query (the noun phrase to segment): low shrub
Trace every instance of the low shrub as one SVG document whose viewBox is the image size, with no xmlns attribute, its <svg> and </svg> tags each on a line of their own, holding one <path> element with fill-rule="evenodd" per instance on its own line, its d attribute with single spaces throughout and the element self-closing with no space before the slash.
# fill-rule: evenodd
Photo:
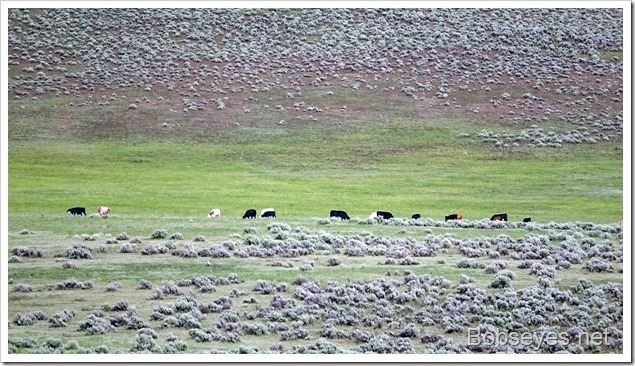
<svg viewBox="0 0 635 366">
<path fill-rule="evenodd" d="M 56 255 L 55 254 L 55 258 L 60 258 L 60 257 L 72 259 L 92 259 L 92 249 L 82 244 L 75 244 L 71 247 L 67 248 Z"/>
<path fill-rule="evenodd" d="M 172 240 L 184 240 L 184 236 L 179 232 L 176 232 L 171 235 L 169 239 Z"/>
<path fill-rule="evenodd" d="M 33 290 L 32 286 L 27 284 L 22 283 L 18 283 L 13 289 L 16 292 L 32 292 Z"/>
<path fill-rule="evenodd" d="M 103 334 L 113 332 L 115 328 L 110 322 L 100 317 L 98 317 L 90 313 L 85 319 L 80 322 L 79 326 L 79 330 L 84 331 L 86 335 Z"/>
<path fill-rule="evenodd" d="M 42 257 L 43 253 L 40 249 L 34 249 L 27 247 L 22 247 L 18 246 L 20 247 L 13 247 L 11 250 L 11 254 L 21 257 L 29 257 L 38 258 Z"/>
<path fill-rule="evenodd" d="M 151 239 L 160 239 L 167 238 L 168 234 L 167 230 L 163 229 L 156 229 L 150 234 Z"/>
<path fill-rule="evenodd" d="M 126 232 L 124 232 L 117 234 L 115 237 L 116 240 L 122 240 L 120 241 L 129 240 L 129 236 L 128 235 Z"/>
<path fill-rule="evenodd" d="M 592 257 L 584 266 L 585 270 L 586 269 L 590 272 L 613 272 L 613 267 L 611 263 L 601 258 L 596 257 Z"/>
<path fill-rule="evenodd" d="M 49 323 L 51 323 L 50 327 L 66 327 L 67 323 L 73 319 L 75 315 L 75 311 L 72 309 L 65 309 L 52 315 L 49 319 Z"/>
</svg>

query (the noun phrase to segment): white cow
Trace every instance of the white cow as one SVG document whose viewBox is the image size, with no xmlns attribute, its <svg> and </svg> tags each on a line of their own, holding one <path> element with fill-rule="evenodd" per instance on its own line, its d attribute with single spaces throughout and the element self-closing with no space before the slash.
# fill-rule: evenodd
<svg viewBox="0 0 635 366">
<path fill-rule="evenodd" d="M 108 215 L 110 212 L 110 207 L 104 206 L 98 206 L 97 208 L 97 212 L 101 215 Z"/>
<path fill-rule="evenodd" d="M 369 217 L 371 219 L 376 218 L 377 216 L 377 211 L 373 212 L 372 212 Z"/>
<path fill-rule="evenodd" d="M 211 210 L 208 215 L 208 218 L 219 217 L 221 216 L 221 214 L 220 210 L 221 209 L 215 208 Z"/>
</svg>

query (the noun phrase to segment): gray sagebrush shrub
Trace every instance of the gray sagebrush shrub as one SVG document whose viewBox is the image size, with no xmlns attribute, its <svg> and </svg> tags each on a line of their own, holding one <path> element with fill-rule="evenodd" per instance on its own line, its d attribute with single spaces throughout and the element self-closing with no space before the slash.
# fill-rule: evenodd
<svg viewBox="0 0 635 366">
<path fill-rule="evenodd" d="M 51 323 L 50 327 L 66 327 L 67 323 L 73 319 L 75 315 L 75 311 L 72 309 L 65 309 L 61 311 L 53 314 L 49 319 L 49 323 Z"/>
<path fill-rule="evenodd" d="M 238 242 L 230 240 L 226 240 L 221 243 L 221 246 L 225 248 L 226 250 L 231 251 L 235 250 L 236 246 L 238 243 Z"/>
<path fill-rule="evenodd" d="M 92 289 L 94 284 L 90 281 L 86 281 L 83 283 L 81 283 L 74 278 L 70 278 L 61 283 L 57 283 L 56 285 L 56 289 L 59 290 L 69 290 L 80 289 L 85 290 Z"/>
<path fill-rule="evenodd" d="M 60 258 L 60 257 L 72 259 L 92 259 L 92 249 L 82 244 L 75 244 L 71 247 L 67 248 L 59 253 L 55 255 L 55 258 Z"/>
<path fill-rule="evenodd" d="M 280 232 L 287 231 L 285 232 L 291 231 L 291 226 L 285 223 L 273 222 L 274 223 L 270 223 L 267 227 L 267 230 L 272 233 L 276 234 Z"/>
<path fill-rule="evenodd" d="M 145 290 L 152 289 L 152 284 L 150 281 L 142 279 L 143 280 L 140 280 L 138 285 L 137 288 L 138 289 Z"/>
<path fill-rule="evenodd" d="M 324 338 L 319 338 L 315 343 L 308 345 L 308 353 L 325 354 L 342 354 L 347 352 L 336 344 L 331 342 Z"/>
<path fill-rule="evenodd" d="M 63 349 L 66 351 L 77 351 L 81 348 L 77 340 L 72 339 L 67 342 L 64 345 Z"/>
<path fill-rule="evenodd" d="M 121 284 L 117 282 L 111 282 L 107 284 L 106 289 L 107 292 L 114 292 L 120 289 L 121 288 Z"/>
<path fill-rule="evenodd" d="M 553 268 L 545 266 L 539 263 L 533 263 L 529 271 L 530 274 L 535 275 L 539 277 L 543 277 L 543 276 L 551 278 L 555 277 L 556 272 Z"/>
<path fill-rule="evenodd" d="M 120 253 L 134 253 L 136 250 L 136 244 L 129 242 L 127 243 L 125 243 L 120 246 Z"/>
<path fill-rule="evenodd" d="M 62 265 L 63 268 L 66 269 L 76 269 L 78 268 L 76 264 L 73 262 L 69 260 L 65 260 Z"/>
<path fill-rule="evenodd" d="M 149 244 L 144 247 L 140 252 L 143 255 L 153 255 L 161 253 L 166 253 L 169 249 L 165 247 L 159 247 L 153 244 Z"/>
<path fill-rule="evenodd" d="M 206 240 L 205 236 L 201 235 L 197 235 L 193 240 L 193 242 L 205 242 Z"/>
<path fill-rule="evenodd" d="M 20 283 L 19 283 L 13 288 L 14 292 L 32 292 L 33 290 L 32 286 L 28 284 Z"/>
<path fill-rule="evenodd" d="M 18 326 L 26 326 L 31 325 L 38 321 L 42 320 L 46 320 L 46 316 L 41 310 L 36 310 L 36 311 L 29 313 L 24 314 L 18 313 L 14 316 L 12 323 Z"/>
<path fill-rule="evenodd" d="M 464 258 L 460 260 L 456 264 L 458 268 L 466 268 L 473 269 L 484 268 L 485 264 L 471 258 Z"/>
<path fill-rule="evenodd" d="M 125 240 L 129 240 L 129 237 L 127 233 L 125 232 L 121 232 L 114 237 L 116 238 L 114 239 L 123 241 Z"/>
<path fill-rule="evenodd" d="M 179 232 L 176 232 L 171 235 L 169 239 L 172 240 L 184 240 L 184 239 L 183 235 Z"/>
<path fill-rule="evenodd" d="M 17 247 L 13 247 L 11 250 L 11 254 L 21 257 L 29 257 L 38 258 L 42 257 L 43 253 L 40 249 L 34 249 L 27 247 L 23 247 L 19 246 Z"/>
<path fill-rule="evenodd" d="M 113 332 L 115 328 L 110 322 L 102 318 L 96 316 L 90 313 L 85 319 L 80 322 L 79 327 L 79 331 L 84 331 L 88 335 L 99 334 L 103 334 Z"/>
<path fill-rule="evenodd" d="M 170 240 L 166 242 L 165 246 L 166 248 L 172 250 L 170 249 L 175 249 L 177 248 L 177 244 L 174 241 Z"/>
<path fill-rule="evenodd" d="M 171 295 L 181 295 L 181 291 L 175 283 L 176 282 L 169 280 L 165 280 L 167 281 L 163 281 L 163 286 L 162 291 L 164 294 Z"/>
<path fill-rule="evenodd" d="M 255 235 L 249 234 L 251 235 L 246 235 L 243 239 L 243 244 L 249 246 L 258 246 L 260 243 L 260 239 Z"/>
<path fill-rule="evenodd" d="M 167 354 L 184 353 L 186 352 L 188 348 L 188 343 L 183 340 L 176 338 L 174 339 L 168 339 L 164 346 L 163 352 Z"/>
<path fill-rule="evenodd" d="M 8 259 L 8 263 L 22 263 L 25 261 L 19 256 L 13 255 Z"/>
<path fill-rule="evenodd" d="M 151 239 L 162 239 L 167 238 L 168 234 L 167 230 L 163 229 L 156 229 L 150 234 Z"/>
<path fill-rule="evenodd" d="M 165 294 L 161 288 L 157 287 L 155 287 L 153 291 L 153 293 L 151 297 L 152 300 L 161 300 L 165 298 Z"/>
<path fill-rule="evenodd" d="M 490 285 L 490 287 L 497 288 L 506 288 L 511 286 L 511 282 L 512 280 L 510 277 L 501 275 L 497 275 L 494 279 Z"/>
<path fill-rule="evenodd" d="M 157 333 L 153 329 L 149 328 L 142 328 L 138 329 L 133 341 L 134 341 L 134 346 L 129 350 L 132 352 L 140 352 L 161 353 L 162 349 L 155 341 L 158 337 Z"/>
<path fill-rule="evenodd" d="M 587 269 L 590 272 L 613 272 L 613 267 L 611 263 L 601 258 L 596 257 L 592 257 L 587 263 L 586 262 L 583 268 Z"/>
<path fill-rule="evenodd" d="M 505 261 L 493 261 L 485 267 L 484 272 L 488 274 L 494 274 L 501 270 L 502 270 L 507 268 L 507 262 Z"/>
</svg>

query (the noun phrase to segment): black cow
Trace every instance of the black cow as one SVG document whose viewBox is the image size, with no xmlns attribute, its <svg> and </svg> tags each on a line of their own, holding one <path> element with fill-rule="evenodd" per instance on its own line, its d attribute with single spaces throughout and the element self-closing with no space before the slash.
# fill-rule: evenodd
<svg viewBox="0 0 635 366">
<path fill-rule="evenodd" d="M 507 214 L 503 213 L 504 214 L 496 214 L 491 217 L 491 221 L 508 221 L 508 219 Z"/>
<path fill-rule="evenodd" d="M 276 215 L 275 210 L 272 208 L 266 208 L 261 211 L 260 216 L 261 218 L 270 217 L 274 217 L 275 219 Z"/>
<path fill-rule="evenodd" d="M 412 217 L 412 219 L 417 219 L 421 218 L 421 215 L 417 213 L 418 214 L 413 214 Z"/>
<path fill-rule="evenodd" d="M 453 214 L 445 216 L 445 221 L 452 220 L 461 220 L 462 218 L 462 214 Z"/>
<path fill-rule="evenodd" d="M 337 210 L 331 210 L 330 212 L 330 216 L 328 217 L 336 217 L 342 220 L 350 220 L 350 218 L 345 211 Z"/>
<path fill-rule="evenodd" d="M 528 217 L 524 218 L 522 222 L 524 223 L 531 222 L 531 217 Z"/>
<path fill-rule="evenodd" d="M 251 219 L 256 218 L 256 215 L 257 213 L 255 209 L 250 209 L 246 211 L 242 218 L 245 219 Z"/>
<path fill-rule="evenodd" d="M 377 211 L 377 216 L 382 218 L 385 219 L 389 219 L 394 217 L 392 213 L 383 211 Z"/>
<path fill-rule="evenodd" d="M 69 208 L 67 211 L 67 213 L 69 213 L 73 215 L 86 215 L 86 212 L 84 207 L 72 207 L 74 208 Z"/>
</svg>

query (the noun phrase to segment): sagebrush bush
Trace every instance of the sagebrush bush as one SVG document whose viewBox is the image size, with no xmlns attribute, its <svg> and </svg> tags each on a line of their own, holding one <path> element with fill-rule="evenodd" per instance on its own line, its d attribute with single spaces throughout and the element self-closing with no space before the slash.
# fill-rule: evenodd
<svg viewBox="0 0 635 366">
<path fill-rule="evenodd" d="M 471 268 L 475 269 L 480 268 L 484 268 L 485 264 L 481 263 L 478 261 L 474 259 L 468 258 L 464 258 L 460 260 L 456 264 L 458 268 Z"/>
<path fill-rule="evenodd" d="M 107 283 L 106 290 L 108 292 L 114 292 L 120 289 L 121 288 L 121 284 L 117 282 L 112 282 L 108 284 Z"/>
<path fill-rule="evenodd" d="M 42 257 L 43 253 L 40 249 L 34 249 L 27 247 L 13 247 L 11 250 L 11 254 L 21 257 L 29 257 L 38 258 Z"/>
<path fill-rule="evenodd" d="M 67 248 L 61 252 L 54 256 L 57 258 L 62 257 L 72 259 L 92 259 L 92 249 L 89 247 L 82 244 L 75 244 L 71 247 Z"/>
<path fill-rule="evenodd" d="M 32 292 L 33 290 L 32 286 L 27 284 L 22 283 L 18 283 L 13 289 L 16 292 Z"/>
<path fill-rule="evenodd" d="M 56 285 L 56 289 L 59 290 L 69 290 L 80 289 L 85 290 L 92 289 L 94 284 L 90 281 L 86 281 L 83 283 L 78 282 L 75 278 L 70 278 L 61 283 L 57 283 Z"/>
<path fill-rule="evenodd" d="M 49 323 L 51 323 L 50 327 L 66 327 L 67 323 L 73 319 L 75 315 L 75 311 L 72 309 L 65 309 L 52 315 L 49 319 Z"/>
<path fill-rule="evenodd" d="M 150 234 L 151 239 L 162 239 L 167 238 L 168 234 L 167 230 L 163 229 L 156 229 Z"/>
<path fill-rule="evenodd" d="M 76 264 L 73 262 L 69 260 L 65 260 L 62 265 L 63 268 L 66 269 L 76 269 L 78 268 Z"/>
<path fill-rule="evenodd" d="M 590 271 L 591 272 L 613 272 L 613 265 L 609 262 L 601 258 L 596 257 L 592 257 L 586 264 L 585 262 L 584 268 Z"/>
<path fill-rule="evenodd" d="M 171 235 L 170 235 L 169 239 L 172 240 L 184 240 L 184 236 L 180 232 L 176 232 Z"/>
<path fill-rule="evenodd" d="M 506 288 L 511 286 L 511 282 L 512 280 L 510 277 L 501 275 L 497 275 L 494 279 L 490 286 L 494 288 Z"/>
<path fill-rule="evenodd" d="M 120 253 L 134 253 L 136 250 L 137 244 L 136 244 L 129 242 L 130 243 L 125 243 L 120 246 Z"/>
<path fill-rule="evenodd" d="M 19 256 L 13 255 L 8 259 L 8 263 L 22 263 L 25 261 Z"/>
<path fill-rule="evenodd" d="M 115 237 L 116 240 L 121 240 L 121 241 L 125 240 L 129 240 L 129 237 L 127 233 L 126 232 L 122 232 L 118 234 Z"/>
<path fill-rule="evenodd" d="M 96 316 L 90 313 L 85 319 L 80 322 L 79 326 L 79 330 L 84 332 L 88 335 L 109 333 L 114 331 L 115 327 L 106 320 L 102 318 Z"/>
</svg>

